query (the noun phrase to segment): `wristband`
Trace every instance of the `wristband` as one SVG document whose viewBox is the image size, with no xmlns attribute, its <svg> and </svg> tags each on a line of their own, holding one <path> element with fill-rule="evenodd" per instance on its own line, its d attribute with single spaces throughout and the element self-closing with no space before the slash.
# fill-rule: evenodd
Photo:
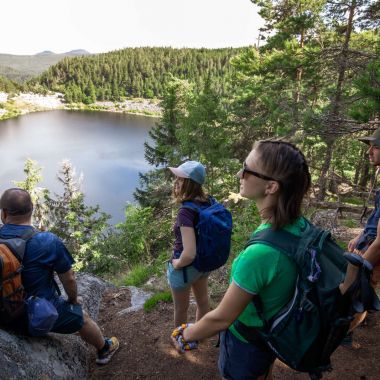
<svg viewBox="0 0 380 380">
<path fill-rule="evenodd" d="M 171 336 L 180 351 L 183 352 L 198 348 L 198 343 L 197 341 L 187 342 L 183 337 L 183 333 L 186 328 L 192 325 L 193 324 L 182 324 L 173 330 Z"/>
</svg>

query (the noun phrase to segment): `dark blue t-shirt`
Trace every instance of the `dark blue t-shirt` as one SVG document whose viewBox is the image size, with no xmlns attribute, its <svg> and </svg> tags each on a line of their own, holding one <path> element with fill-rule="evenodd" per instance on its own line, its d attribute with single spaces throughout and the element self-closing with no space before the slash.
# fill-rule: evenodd
<svg viewBox="0 0 380 380">
<path fill-rule="evenodd" d="M 52 301 L 59 297 L 53 279 L 54 271 L 59 274 L 64 273 L 71 269 L 74 260 L 60 239 L 52 233 L 48 232 L 39 232 L 27 241 L 23 263 L 24 268 L 22 272 L 22 282 L 28 296 L 34 295 L 45 298 Z M 33 227 L 30 226 L 6 224 L 0 228 L 0 238 L 10 238 L 19 237 L 23 235 Z"/>
<path fill-rule="evenodd" d="M 375 207 L 372 212 L 367 221 L 365 227 L 361 236 L 357 243 L 355 248 L 363 252 L 367 250 L 369 246 L 375 239 L 377 235 L 377 227 L 379 222 L 380 216 L 380 191 L 377 191 L 375 198 Z"/>
</svg>

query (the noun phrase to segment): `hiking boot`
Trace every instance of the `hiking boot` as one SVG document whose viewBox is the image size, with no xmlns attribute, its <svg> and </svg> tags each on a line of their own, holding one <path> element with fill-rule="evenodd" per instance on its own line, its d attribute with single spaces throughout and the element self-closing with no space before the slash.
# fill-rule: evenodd
<svg viewBox="0 0 380 380">
<path fill-rule="evenodd" d="M 340 346 L 348 348 L 357 349 L 361 348 L 361 346 L 359 343 L 355 342 L 353 338 L 354 336 L 353 331 L 352 331 L 348 333 L 347 334 L 340 344 Z"/>
<path fill-rule="evenodd" d="M 119 342 L 117 338 L 116 337 L 113 337 L 105 339 L 105 346 L 100 350 L 98 352 L 96 363 L 100 365 L 103 365 L 108 364 L 115 352 L 118 350 L 119 346 Z"/>
</svg>

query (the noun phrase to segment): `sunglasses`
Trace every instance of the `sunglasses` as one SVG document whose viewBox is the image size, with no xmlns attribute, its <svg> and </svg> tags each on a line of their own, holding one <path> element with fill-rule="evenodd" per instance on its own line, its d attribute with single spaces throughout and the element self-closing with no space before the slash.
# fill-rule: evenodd
<svg viewBox="0 0 380 380">
<path fill-rule="evenodd" d="M 241 175 L 244 180 L 244 178 L 246 173 L 254 176 L 258 178 L 260 178 L 264 180 L 270 180 L 279 182 L 279 181 L 273 178 L 263 174 L 257 172 L 247 168 L 247 166 L 246 162 L 243 163 L 243 167 L 241 170 Z"/>
</svg>

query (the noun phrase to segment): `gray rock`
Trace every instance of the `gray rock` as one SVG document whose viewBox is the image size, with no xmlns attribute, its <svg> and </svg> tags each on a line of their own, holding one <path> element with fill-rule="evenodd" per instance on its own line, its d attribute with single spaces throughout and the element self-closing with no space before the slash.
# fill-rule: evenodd
<svg viewBox="0 0 380 380">
<path fill-rule="evenodd" d="M 75 379 L 88 377 L 88 372 L 89 350 L 94 349 L 84 343 L 78 335 L 72 335 L 50 334 L 46 337 L 38 338 L 15 335 L 10 332 L 0 329 L 0 379 L 14 380 L 27 379 L 39 380 L 58 379 Z M 95 276 L 85 274 L 77 275 L 79 293 L 83 299 L 83 305 L 93 319 L 97 319 L 102 294 L 109 285 Z"/>
</svg>

